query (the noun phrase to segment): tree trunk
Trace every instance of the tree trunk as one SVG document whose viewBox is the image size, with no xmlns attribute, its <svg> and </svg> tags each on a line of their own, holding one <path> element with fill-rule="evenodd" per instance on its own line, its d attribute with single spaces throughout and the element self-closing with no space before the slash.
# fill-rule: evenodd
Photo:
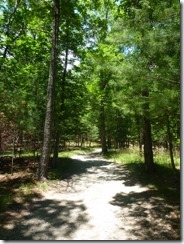
<svg viewBox="0 0 184 244">
<path fill-rule="evenodd" d="M 175 166 L 173 152 L 172 136 L 170 129 L 170 121 L 168 117 L 167 122 L 167 127 L 168 141 L 169 151 L 170 155 L 171 165 L 172 169 L 175 170 Z"/>
<path fill-rule="evenodd" d="M 62 86 L 62 103 L 64 106 L 65 94 L 64 96 L 65 92 L 65 86 L 67 74 L 68 59 L 69 50 L 67 45 L 65 51 L 65 53 L 64 69 L 63 73 Z M 67 37 L 68 38 L 69 38 L 68 34 Z"/>
<path fill-rule="evenodd" d="M 101 140 L 102 152 L 103 154 L 107 153 L 106 137 L 106 131 L 105 118 L 105 114 L 104 103 L 105 102 L 101 101 L 100 108 L 100 130 Z"/>
<path fill-rule="evenodd" d="M 13 138 L 13 144 L 12 151 L 12 155 L 11 168 L 11 174 L 13 175 L 14 162 L 15 154 L 15 138 Z"/>
<path fill-rule="evenodd" d="M 142 130 L 140 124 L 141 126 L 141 118 L 138 116 L 136 116 L 135 119 L 137 126 L 137 138 L 139 149 L 140 156 L 142 153 L 142 147 L 143 139 Z"/>
<path fill-rule="evenodd" d="M 152 173 L 154 172 L 154 166 L 153 155 L 152 144 L 151 127 L 150 115 L 149 100 L 149 92 L 146 88 L 142 93 L 142 94 L 145 98 L 145 102 L 143 106 L 143 114 L 144 112 L 143 121 L 143 130 L 144 148 L 144 158 L 146 170 L 147 172 Z"/>
<path fill-rule="evenodd" d="M 46 115 L 45 119 L 44 132 L 43 144 L 42 148 L 42 152 L 40 161 L 39 168 L 38 176 L 39 180 L 44 180 L 47 175 L 48 166 L 50 153 L 51 135 L 53 115 L 53 103 L 55 86 L 56 70 L 57 49 L 57 44 L 59 25 L 59 0 L 55 0 L 54 9 L 54 23 L 53 27 L 52 44 L 51 60 L 50 64 L 49 77 L 48 83 L 47 98 Z"/>
<path fill-rule="evenodd" d="M 99 116 L 100 132 L 102 152 L 103 154 L 107 153 L 106 137 L 106 123 L 105 108 L 106 90 L 107 82 L 107 78 L 103 71 L 101 71 L 100 74 L 99 88 L 101 93 L 101 97 L 100 104 L 99 112 L 100 112 Z"/>
<path fill-rule="evenodd" d="M 68 54 L 69 52 L 68 47 L 66 47 L 65 52 L 65 60 L 64 65 L 63 76 L 61 86 L 62 91 L 61 98 L 61 108 L 60 106 L 61 117 L 59 119 L 62 123 L 62 124 L 64 128 L 64 113 L 65 91 L 65 85 L 67 73 L 68 58 Z M 53 167 L 57 164 L 58 160 L 59 138 L 60 138 L 62 133 L 56 128 L 56 131 L 54 141 L 54 148 L 53 163 L 52 161 Z M 56 121 L 58 120 L 58 115 L 56 120 Z M 57 123 L 56 126 L 57 128 Z"/>
<path fill-rule="evenodd" d="M 144 158 L 146 169 L 146 171 L 152 173 L 154 170 L 154 165 L 153 156 L 152 145 L 151 128 L 151 126 L 150 119 L 146 118 L 144 118 Z"/>
</svg>

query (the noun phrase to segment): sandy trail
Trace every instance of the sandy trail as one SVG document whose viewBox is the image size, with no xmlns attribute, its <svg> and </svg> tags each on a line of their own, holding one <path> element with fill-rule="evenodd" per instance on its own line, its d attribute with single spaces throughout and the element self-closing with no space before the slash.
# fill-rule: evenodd
<svg viewBox="0 0 184 244">
<path fill-rule="evenodd" d="M 32 203 L 27 204 L 22 208 L 18 209 L 14 212 L 9 213 L 9 219 L 3 227 L 5 231 L 1 235 L 1 239 L 16 240 L 156 240 L 179 239 L 179 233 L 172 230 L 169 218 L 171 217 L 173 206 L 166 206 L 162 199 L 156 196 L 154 192 L 149 189 L 138 184 L 127 184 L 127 180 L 129 176 L 128 172 L 122 167 L 120 168 L 115 164 L 101 157 L 98 149 L 93 153 L 89 154 L 77 155 L 72 158 L 71 163 L 74 170 L 67 175 L 67 172 L 62 180 L 54 184 L 46 191 L 42 197 L 33 199 Z"/>
</svg>

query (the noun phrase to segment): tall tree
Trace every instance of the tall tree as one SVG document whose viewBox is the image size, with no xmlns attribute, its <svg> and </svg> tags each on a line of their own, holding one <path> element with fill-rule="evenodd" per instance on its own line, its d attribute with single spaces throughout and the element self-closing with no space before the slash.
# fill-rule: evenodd
<svg viewBox="0 0 184 244">
<path fill-rule="evenodd" d="M 60 139 L 64 138 L 65 129 L 64 131 L 66 117 L 65 100 L 67 96 L 66 92 L 65 92 L 67 84 L 68 74 L 70 74 L 70 69 L 74 68 L 74 63 L 77 57 L 78 60 L 81 52 L 81 48 L 83 43 L 84 35 L 82 28 L 84 20 L 81 15 L 79 7 L 80 3 L 69 0 L 67 1 L 65 0 L 60 3 L 60 21 L 59 26 L 60 24 L 59 39 L 58 45 L 59 57 L 58 64 L 60 72 L 58 77 L 57 90 L 56 92 L 57 100 L 55 104 L 56 114 L 55 112 L 54 141 L 54 150 L 53 165 L 57 164 L 58 156 L 58 151 Z"/>
<path fill-rule="evenodd" d="M 118 65 L 120 59 L 122 55 L 118 55 L 118 50 L 113 46 L 106 43 L 100 43 L 97 49 L 92 51 L 88 53 L 84 62 L 81 66 L 84 78 L 89 94 L 89 98 L 91 109 L 91 113 L 93 113 L 97 119 L 98 123 L 99 132 L 101 143 L 102 153 L 106 153 L 108 148 L 107 141 L 109 141 L 110 146 L 110 138 L 113 132 L 110 132 L 110 128 L 112 128 L 112 124 L 114 123 L 115 115 L 113 112 L 114 108 L 112 104 L 115 100 L 113 91 L 117 81 Z"/>
<path fill-rule="evenodd" d="M 50 64 L 49 77 L 48 83 L 47 98 L 46 115 L 45 119 L 44 132 L 44 137 L 43 142 L 42 153 L 39 166 L 39 180 L 44 180 L 44 179 L 47 175 L 48 166 L 50 153 L 51 139 L 52 134 L 53 114 L 53 105 L 55 88 L 56 74 L 56 70 L 57 62 L 56 64 L 57 56 L 57 44 L 58 40 L 59 24 L 59 0 L 55 0 L 54 5 L 54 22 L 53 26 L 52 43 L 51 60 Z"/>
<path fill-rule="evenodd" d="M 136 117 L 141 117 L 144 142 L 144 150 L 145 164 L 148 171 L 152 172 L 154 168 L 152 146 L 152 138 L 155 132 L 152 129 L 157 118 L 157 123 L 162 119 L 162 124 L 158 131 L 164 130 L 167 134 L 165 127 L 167 128 L 167 117 L 169 116 L 171 121 L 178 119 L 179 110 L 177 99 L 179 95 L 179 8 L 179 4 L 175 1 L 165 1 L 159 2 L 143 0 L 143 1 L 125 1 L 119 1 L 119 16 L 112 30 L 112 35 L 113 43 L 117 44 L 124 57 L 122 64 L 122 76 L 121 81 L 123 90 L 120 92 L 124 98 L 123 100 L 135 114 Z M 170 134 L 168 129 L 168 135 Z M 164 112 L 169 110 L 169 112 Z"/>
</svg>

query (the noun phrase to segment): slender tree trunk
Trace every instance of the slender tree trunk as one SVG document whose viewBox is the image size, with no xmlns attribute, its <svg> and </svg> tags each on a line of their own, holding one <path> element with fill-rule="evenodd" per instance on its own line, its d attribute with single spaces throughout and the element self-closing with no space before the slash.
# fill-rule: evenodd
<svg viewBox="0 0 184 244">
<path fill-rule="evenodd" d="M 68 46 L 66 46 L 65 53 L 65 58 L 64 69 L 63 73 L 62 86 L 62 103 L 64 104 L 65 95 L 64 97 L 65 90 L 65 86 L 67 73 L 68 60 L 68 56 L 69 52 Z M 69 38 L 68 34 L 67 37 L 68 38 Z"/>
<path fill-rule="evenodd" d="M 105 118 L 105 114 L 104 103 L 105 102 L 101 101 L 100 108 L 100 129 L 101 141 L 102 151 L 103 155 L 105 153 L 107 153 L 106 136 L 106 131 Z"/>
<path fill-rule="evenodd" d="M 12 151 L 12 155 L 11 168 L 11 174 L 13 175 L 14 162 L 15 156 L 15 138 L 13 138 L 13 144 Z"/>
<path fill-rule="evenodd" d="M 175 170 L 175 166 L 173 153 L 173 149 L 172 136 L 170 129 L 170 121 L 168 117 L 167 122 L 167 127 L 168 141 L 169 151 L 170 155 L 171 165 L 172 169 Z"/>
<path fill-rule="evenodd" d="M 154 165 L 153 156 L 152 145 L 151 128 L 151 124 L 149 119 L 148 118 L 144 118 L 144 158 L 146 169 L 146 171 L 152 173 L 154 170 Z"/>
<path fill-rule="evenodd" d="M 57 49 L 57 44 L 59 25 L 59 0 L 55 0 L 54 9 L 54 23 L 53 27 L 52 44 L 51 60 L 49 74 L 47 97 L 46 116 L 45 118 L 44 133 L 43 144 L 41 157 L 39 167 L 39 172 L 38 176 L 39 180 L 44 180 L 47 175 L 48 166 L 50 153 L 51 135 L 52 126 L 53 118 L 53 103 L 55 86 L 56 70 Z"/>
<path fill-rule="evenodd" d="M 143 139 L 142 130 L 140 124 L 141 126 L 141 118 L 138 116 L 135 117 L 135 118 L 137 126 L 137 138 L 139 149 L 140 156 L 142 153 L 142 147 Z"/>
<path fill-rule="evenodd" d="M 152 173 L 154 172 L 154 165 L 153 156 L 152 143 L 151 126 L 150 116 L 149 99 L 149 94 L 148 90 L 144 90 L 143 93 L 142 93 L 145 98 L 145 103 L 143 107 L 144 116 L 143 119 L 143 130 L 144 148 L 144 158 L 146 170 L 147 172 Z"/>
<path fill-rule="evenodd" d="M 62 80 L 61 87 L 62 91 L 61 96 L 61 109 L 60 107 L 61 113 L 61 123 L 62 121 L 61 129 L 62 135 L 60 135 L 61 138 L 64 134 L 65 120 L 65 91 L 66 83 L 67 73 L 68 59 L 69 51 L 68 46 L 67 44 L 65 51 L 65 56 L 64 67 Z M 68 34 L 67 37 L 68 38 L 69 38 Z"/>
<path fill-rule="evenodd" d="M 63 76 L 61 86 L 62 93 L 61 96 L 61 106 L 60 110 L 61 114 L 61 118 L 60 119 L 62 123 L 63 128 L 64 126 L 64 118 L 65 96 L 65 86 L 67 74 L 68 58 L 69 51 L 68 46 L 66 46 L 65 53 L 65 60 L 64 65 Z M 53 162 L 53 166 L 55 166 L 57 164 L 58 160 L 59 138 L 61 138 L 61 134 L 57 128 L 56 131 L 54 141 L 54 151 Z"/>
<path fill-rule="evenodd" d="M 100 114 L 99 116 L 100 132 L 101 142 L 102 152 L 103 154 L 107 153 L 108 150 L 107 149 L 106 138 L 107 140 L 106 131 L 106 124 L 105 107 L 105 101 L 106 95 L 105 91 L 107 83 L 105 74 L 104 74 L 102 70 L 100 73 L 100 78 L 99 87 L 101 94 L 100 106 L 99 110 Z"/>
</svg>

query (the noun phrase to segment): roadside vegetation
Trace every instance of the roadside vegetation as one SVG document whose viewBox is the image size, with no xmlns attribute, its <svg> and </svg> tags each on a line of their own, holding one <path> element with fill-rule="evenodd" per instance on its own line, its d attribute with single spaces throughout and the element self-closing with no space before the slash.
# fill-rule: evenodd
<svg viewBox="0 0 184 244">
<path fill-rule="evenodd" d="M 107 153 L 106 157 L 111 159 L 115 162 L 119 163 L 119 164 L 138 163 L 144 163 L 144 160 L 143 151 L 139 151 L 141 150 L 137 147 L 130 147 L 128 148 L 124 148 L 117 150 L 113 150 Z M 161 148 L 162 149 L 157 149 L 153 150 L 153 152 L 154 160 L 155 164 L 164 166 L 171 169 L 171 161 L 170 156 L 168 150 Z M 178 150 L 174 151 L 174 157 L 175 165 L 178 170 L 180 169 L 180 154 Z"/>
</svg>

